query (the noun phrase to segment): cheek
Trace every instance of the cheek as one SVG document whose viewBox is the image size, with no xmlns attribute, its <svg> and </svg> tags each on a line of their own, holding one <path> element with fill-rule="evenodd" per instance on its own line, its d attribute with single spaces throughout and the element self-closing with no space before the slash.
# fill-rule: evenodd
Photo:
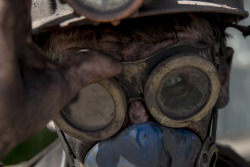
<svg viewBox="0 0 250 167">
<path fill-rule="evenodd" d="M 203 140 L 206 138 L 208 132 L 210 119 L 211 119 L 212 111 L 210 111 L 210 113 L 208 115 L 198 122 L 195 123 L 188 126 L 187 128 L 193 131 L 194 132 Z"/>
</svg>

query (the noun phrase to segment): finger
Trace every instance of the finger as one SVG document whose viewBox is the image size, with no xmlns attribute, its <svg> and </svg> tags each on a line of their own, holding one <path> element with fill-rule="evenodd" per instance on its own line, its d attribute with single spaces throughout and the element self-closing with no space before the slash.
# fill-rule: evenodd
<svg viewBox="0 0 250 167">
<path fill-rule="evenodd" d="M 70 56 L 64 63 L 57 67 L 48 60 L 44 59 L 43 58 L 43 62 L 39 56 L 40 52 L 35 50 L 29 49 L 31 50 L 25 54 L 32 55 L 31 58 L 22 61 L 25 61 L 22 66 L 24 68 L 25 83 L 29 100 L 29 104 L 31 108 L 36 108 L 36 110 L 42 110 L 45 114 L 39 113 L 46 116 L 46 120 L 52 119 L 55 113 L 59 112 L 65 105 L 69 103 L 72 99 L 79 91 L 82 87 L 94 82 L 98 81 L 115 76 L 122 72 L 123 66 L 121 62 L 111 57 L 96 51 L 80 51 L 82 52 L 75 51 L 69 52 Z M 37 56 L 37 61 L 33 57 Z M 41 118 L 38 119 L 42 120 Z"/>
<path fill-rule="evenodd" d="M 53 119 L 63 108 L 66 105 L 71 101 L 82 87 L 88 84 L 112 77 L 122 72 L 123 67 L 122 63 L 115 59 L 104 54 L 92 51 L 78 52 L 79 51 L 70 52 L 70 55 L 67 61 L 59 66 L 59 67 L 53 64 L 48 60 L 42 58 L 41 52 L 35 48 L 31 47 L 24 49 L 26 50 L 25 55 L 29 55 L 22 61 L 22 74 L 24 77 L 24 83 L 26 90 L 26 96 L 27 100 L 25 113 L 23 113 L 23 120 L 32 117 L 28 124 L 22 123 L 23 127 L 27 127 L 25 132 L 21 131 L 16 133 L 22 134 L 33 133 L 33 134 L 43 128 L 49 120 Z M 19 122 L 26 122 L 20 119 Z M 31 128 L 30 124 L 35 124 Z M 17 127 L 20 124 L 16 124 Z"/>
<path fill-rule="evenodd" d="M 27 41 L 32 39 L 30 35 L 28 39 L 28 33 L 31 32 L 30 19 L 29 6 L 30 8 L 30 0 L 1 0 L 0 3 L 0 51 L 1 49 L 0 58 L 0 81 L 5 81 L 3 84 L 14 81 L 14 77 L 16 81 L 19 76 L 18 71 L 17 52 L 21 52 L 21 50 Z"/>
<path fill-rule="evenodd" d="M 87 50 L 83 50 L 73 53 L 69 58 L 66 63 L 65 63 L 61 66 L 61 70 L 65 78 L 69 85 L 70 91 L 75 92 L 75 91 L 79 91 L 80 88 L 91 83 L 99 81 L 108 78 L 112 77 L 121 73 L 123 69 L 123 66 L 121 62 L 115 59 L 100 52 Z"/>
<path fill-rule="evenodd" d="M 2 81 L 8 78 L 8 74 L 13 74 L 15 65 L 15 55 L 14 51 L 15 47 L 13 36 L 13 34 L 9 29 L 12 25 L 13 27 L 13 19 L 12 21 L 11 16 L 9 20 L 8 21 L 8 17 L 7 12 L 10 8 L 9 2 L 8 4 L 7 1 L 0 1 L 0 51 L 1 49 L 0 58 L 0 81 Z"/>
<path fill-rule="evenodd" d="M 31 0 L 1 0 L 0 3 L 0 30 L 3 31 L 11 32 L 15 39 L 19 44 L 23 44 L 25 39 L 26 40 L 27 40 L 27 36 L 30 35 L 31 31 L 31 19 L 30 12 L 31 4 Z"/>
</svg>

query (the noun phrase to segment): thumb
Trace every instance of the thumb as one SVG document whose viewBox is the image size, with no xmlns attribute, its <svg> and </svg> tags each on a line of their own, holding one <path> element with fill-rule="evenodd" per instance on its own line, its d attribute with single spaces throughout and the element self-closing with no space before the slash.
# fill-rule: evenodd
<svg viewBox="0 0 250 167">
<path fill-rule="evenodd" d="M 60 68 L 65 80 L 66 80 L 69 89 L 70 97 L 74 96 L 82 87 L 95 82 L 115 76 L 121 73 L 123 69 L 123 66 L 121 62 L 114 58 L 106 55 L 103 53 L 97 51 L 89 50 L 81 50 L 79 51 L 70 51 L 70 53 L 68 53 L 68 58 L 66 62 L 60 65 Z"/>
</svg>

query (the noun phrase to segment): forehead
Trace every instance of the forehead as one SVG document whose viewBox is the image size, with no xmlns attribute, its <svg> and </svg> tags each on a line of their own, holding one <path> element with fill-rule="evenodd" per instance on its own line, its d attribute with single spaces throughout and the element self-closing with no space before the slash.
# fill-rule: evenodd
<svg viewBox="0 0 250 167">
<path fill-rule="evenodd" d="M 207 20 L 202 17 L 197 17 L 191 14 L 185 14 L 181 15 L 174 15 L 162 17 L 153 17 L 122 21 L 117 27 L 110 24 L 102 24 L 97 26 L 91 25 L 80 27 L 75 27 L 51 33 L 49 44 L 50 53 L 53 53 L 54 57 L 62 59 L 69 49 L 73 48 L 86 49 L 94 49 L 105 53 L 123 61 L 131 61 L 141 59 L 147 57 L 168 46 L 179 41 L 184 41 L 194 43 L 202 42 L 209 43 L 213 43 L 214 36 L 212 28 Z"/>
</svg>

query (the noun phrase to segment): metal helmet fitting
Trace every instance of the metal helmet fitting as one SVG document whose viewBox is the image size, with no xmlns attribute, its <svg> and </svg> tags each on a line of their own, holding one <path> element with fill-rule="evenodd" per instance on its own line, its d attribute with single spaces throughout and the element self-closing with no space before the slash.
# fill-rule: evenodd
<svg viewBox="0 0 250 167">
<path fill-rule="evenodd" d="M 102 0 L 100 1 L 94 0 L 32 0 L 32 24 L 33 32 L 36 33 L 49 30 L 53 28 L 60 27 L 64 27 L 70 25 L 75 25 L 94 24 L 102 22 L 110 22 L 114 24 L 118 24 L 120 20 L 128 18 L 133 18 L 158 15 L 169 14 L 192 12 L 200 12 L 220 14 L 223 18 L 225 20 L 229 22 L 236 22 L 247 17 L 248 17 L 248 12 L 245 11 L 244 8 L 243 0 Z"/>
</svg>

